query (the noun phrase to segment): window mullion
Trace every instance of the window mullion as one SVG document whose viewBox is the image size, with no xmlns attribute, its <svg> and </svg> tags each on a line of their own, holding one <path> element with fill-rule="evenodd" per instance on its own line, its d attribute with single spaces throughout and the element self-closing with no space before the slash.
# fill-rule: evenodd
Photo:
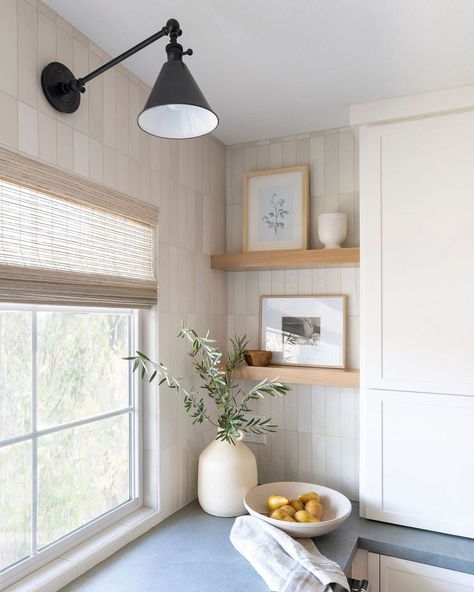
<svg viewBox="0 0 474 592">
<path fill-rule="evenodd" d="M 33 308 L 32 315 L 32 517 L 32 555 L 36 555 L 37 551 L 37 517 L 38 495 L 38 456 L 37 423 L 37 311 Z"/>
</svg>

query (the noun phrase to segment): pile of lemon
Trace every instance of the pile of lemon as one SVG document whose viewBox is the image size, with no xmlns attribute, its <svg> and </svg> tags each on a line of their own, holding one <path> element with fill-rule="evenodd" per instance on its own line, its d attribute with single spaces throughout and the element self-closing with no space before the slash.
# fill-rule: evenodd
<svg viewBox="0 0 474 592">
<path fill-rule="evenodd" d="M 290 500 L 284 496 L 278 495 L 271 495 L 267 500 L 268 513 L 269 517 L 279 520 L 290 522 L 311 523 L 322 522 L 324 510 L 318 494 L 314 491 L 301 495 L 296 499 Z"/>
</svg>

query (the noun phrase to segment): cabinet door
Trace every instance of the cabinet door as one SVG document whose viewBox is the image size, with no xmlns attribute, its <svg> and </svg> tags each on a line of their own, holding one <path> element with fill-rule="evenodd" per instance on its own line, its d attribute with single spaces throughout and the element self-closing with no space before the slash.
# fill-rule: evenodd
<svg viewBox="0 0 474 592">
<path fill-rule="evenodd" d="M 465 592 L 474 591 L 474 576 L 454 571 L 382 555 L 380 558 L 380 592 Z"/>
<path fill-rule="evenodd" d="M 474 267 L 474 113 L 470 112 L 362 129 L 360 135 L 361 181 L 361 258 L 362 383 L 367 387 L 399 390 L 474 395 L 474 318 L 473 307 Z"/>
<path fill-rule="evenodd" d="M 367 390 L 361 393 L 361 485 L 362 513 L 368 518 L 474 538 L 473 492 L 474 488 L 474 397 L 397 392 L 393 391 Z"/>
</svg>

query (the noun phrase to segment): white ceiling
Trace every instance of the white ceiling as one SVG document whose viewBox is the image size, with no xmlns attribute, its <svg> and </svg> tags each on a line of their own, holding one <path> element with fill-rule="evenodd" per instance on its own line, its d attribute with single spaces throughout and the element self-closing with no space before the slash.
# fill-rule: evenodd
<svg viewBox="0 0 474 592">
<path fill-rule="evenodd" d="M 170 17 L 179 19 L 183 32 L 182 41 L 184 48 L 193 47 L 194 55 L 185 59 L 207 99 L 221 119 L 215 135 L 226 144 L 230 144 L 343 126 L 348 124 L 348 107 L 352 103 L 474 83 L 474 0 L 44 0 L 49 5 L 110 54 L 118 54 L 161 28 Z M 125 64 L 139 78 L 152 85 L 165 58 L 163 39 L 129 59 Z"/>
</svg>

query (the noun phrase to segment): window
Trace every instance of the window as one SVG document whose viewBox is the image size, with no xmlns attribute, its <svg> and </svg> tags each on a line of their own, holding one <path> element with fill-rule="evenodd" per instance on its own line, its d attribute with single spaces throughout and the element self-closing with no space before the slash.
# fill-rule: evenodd
<svg viewBox="0 0 474 592">
<path fill-rule="evenodd" d="M 50 551 L 64 547 L 64 542 L 76 540 L 88 528 L 92 530 L 106 521 L 139 506 L 138 405 L 135 382 L 129 364 L 122 359 L 136 350 L 136 310 L 102 309 L 3 304 L 0 311 L 0 571 L 20 569 L 28 562 L 38 561 Z"/>
<path fill-rule="evenodd" d="M 137 350 L 138 319 L 142 322 L 146 342 L 154 341 L 137 309 L 151 309 L 157 302 L 158 289 L 155 271 L 158 208 L 55 168 L 0 148 L 0 588 L 11 583 L 141 506 L 140 419 L 136 379 L 124 358 Z"/>
</svg>

